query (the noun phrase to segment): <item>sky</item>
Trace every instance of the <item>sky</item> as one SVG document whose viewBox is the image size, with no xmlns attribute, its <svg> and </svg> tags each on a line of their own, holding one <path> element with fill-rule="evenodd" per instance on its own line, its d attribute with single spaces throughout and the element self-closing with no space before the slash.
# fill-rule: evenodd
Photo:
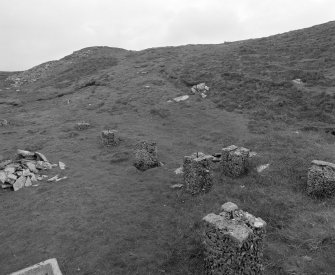
<svg viewBox="0 0 335 275">
<path fill-rule="evenodd" d="M 251 38 L 262 37 L 315 25 L 335 20 L 335 0 L 329 0 L 0 0 L 0 71 L 9 71 L 24 70 L 47 61 L 59 59 L 77 50 L 91 46 L 103 46 L 118 47 L 131 50 L 139 50 L 152 47 L 171 46 L 190 44 L 214 44 Z"/>
</svg>

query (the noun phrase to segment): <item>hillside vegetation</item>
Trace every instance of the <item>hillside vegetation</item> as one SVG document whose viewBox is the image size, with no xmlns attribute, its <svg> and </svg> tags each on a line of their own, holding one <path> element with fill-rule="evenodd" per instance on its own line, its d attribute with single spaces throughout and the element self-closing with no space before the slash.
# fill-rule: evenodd
<svg viewBox="0 0 335 275">
<path fill-rule="evenodd" d="M 317 26 L 268 37 L 213 45 L 191 45 L 176 47 L 153 48 L 141 51 L 132 51 L 108 47 L 91 47 L 80 50 L 59 60 L 48 62 L 22 72 L 0 72 L 0 119 L 6 119 L 9 124 L 0 128 L 1 145 L 0 159 L 12 158 L 18 148 L 43 152 L 51 161 L 63 161 L 67 166 L 66 173 L 68 179 L 57 183 L 41 182 L 38 187 L 25 188 L 16 192 L 0 190 L 1 210 L 0 215 L 0 274 L 6 274 L 53 257 L 57 258 L 63 274 L 203 274 L 202 218 L 209 213 L 218 211 L 221 204 L 229 200 L 268 223 L 265 251 L 265 274 L 335 274 L 335 202 L 333 197 L 313 198 L 305 193 L 308 166 L 313 158 L 335 163 L 335 21 Z M 249 148 L 257 153 L 246 176 L 235 179 L 224 177 L 216 169 L 214 186 L 208 194 L 193 197 L 182 190 L 170 189 L 171 184 L 182 183 L 182 177 L 173 173 L 182 164 L 184 156 L 197 152 L 212 154 L 231 144 Z M 151 139 L 157 141 L 159 159 L 165 165 L 143 172 L 137 171 L 132 164 L 134 146 L 138 141 Z M 97 140 L 102 129 L 117 129 L 122 140 L 118 147 L 104 148 Z M 203 82 L 211 88 L 206 98 L 191 94 L 191 86 Z M 89 121 L 92 127 L 84 131 L 77 131 L 74 126 L 79 121 Z M 186 94 L 191 95 L 188 100 L 181 102 L 169 102 L 172 98 Z M 259 165 L 269 163 L 270 167 L 259 174 L 255 168 Z"/>
</svg>

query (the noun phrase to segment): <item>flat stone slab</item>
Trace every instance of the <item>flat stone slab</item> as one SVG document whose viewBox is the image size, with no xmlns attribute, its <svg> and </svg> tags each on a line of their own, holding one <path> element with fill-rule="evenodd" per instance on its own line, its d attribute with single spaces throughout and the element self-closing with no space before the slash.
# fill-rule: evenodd
<svg viewBox="0 0 335 275">
<path fill-rule="evenodd" d="M 21 270 L 10 274 L 8 275 L 62 275 L 62 274 L 60 270 L 56 259 L 52 258 L 24 269 Z"/>
<path fill-rule="evenodd" d="M 314 165 L 323 166 L 327 166 L 331 167 L 335 169 L 335 164 L 333 163 L 328 162 L 319 160 L 313 160 L 312 163 Z"/>
</svg>

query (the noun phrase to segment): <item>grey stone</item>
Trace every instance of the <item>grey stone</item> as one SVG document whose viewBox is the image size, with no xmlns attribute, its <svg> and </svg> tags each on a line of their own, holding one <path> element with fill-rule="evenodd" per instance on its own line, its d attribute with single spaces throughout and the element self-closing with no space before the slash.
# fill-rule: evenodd
<svg viewBox="0 0 335 275">
<path fill-rule="evenodd" d="M 241 210 L 236 209 L 233 216 L 231 211 L 221 213 L 217 215 L 213 213 L 209 214 L 203 218 L 204 224 L 203 244 L 204 246 L 205 274 L 227 274 L 231 275 L 240 274 L 263 274 L 263 254 L 264 246 L 263 242 L 266 232 L 266 224 L 261 218 L 257 218 L 250 214 Z M 233 205 L 225 203 L 226 206 Z M 232 208 L 228 207 L 229 211 Z"/>
<path fill-rule="evenodd" d="M 143 171 L 147 170 L 151 168 L 158 167 L 160 166 L 160 162 L 158 161 L 157 152 L 157 147 L 156 142 L 150 141 L 143 141 L 136 144 L 135 148 L 135 152 L 134 165 L 137 169 Z"/>
<path fill-rule="evenodd" d="M 308 171 L 307 188 L 307 193 L 310 195 L 323 196 L 327 196 L 334 195 L 335 191 L 335 164 L 327 162 L 314 160 L 311 166 Z"/>
<path fill-rule="evenodd" d="M 118 131 L 109 129 L 107 130 L 103 130 L 101 133 L 101 141 L 104 146 L 116 146 L 120 141 L 119 137 L 117 135 Z"/>
<path fill-rule="evenodd" d="M 230 146 L 222 149 L 222 153 L 220 165 L 221 167 L 222 173 L 227 176 L 233 177 L 237 177 L 242 175 L 246 173 L 248 169 L 249 163 L 249 156 L 250 150 L 243 147 L 238 147 L 234 145 Z"/>
<path fill-rule="evenodd" d="M 193 195 L 209 192 L 213 184 L 213 176 L 211 172 L 211 168 L 212 160 L 213 156 L 207 155 L 200 152 L 196 152 L 190 156 L 185 156 L 184 159 L 183 169 L 184 173 L 183 175 L 185 186 L 185 190 Z"/>
<path fill-rule="evenodd" d="M 14 191 L 18 191 L 20 189 L 24 187 L 26 181 L 26 177 L 24 176 L 22 176 L 18 178 L 13 185 Z"/>
</svg>

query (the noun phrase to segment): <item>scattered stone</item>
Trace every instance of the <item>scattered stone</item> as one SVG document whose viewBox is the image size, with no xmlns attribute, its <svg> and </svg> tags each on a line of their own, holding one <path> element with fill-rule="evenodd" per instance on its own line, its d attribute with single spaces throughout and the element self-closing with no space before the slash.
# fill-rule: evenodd
<svg viewBox="0 0 335 275">
<path fill-rule="evenodd" d="M 185 156 L 184 159 L 183 169 L 184 173 L 185 190 L 193 195 L 201 193 L 205 193 L 209 191 L 212 187 L 213 183 L 212 175 L 210 171 L 211 168 L 212 156 L 203 154 L 200 151 L 189 156 Z"/>
<path fill-rule="evenodd" d="M 9 122 L 5 119 L 1 119 L 0 122 L 0 127 L 4 127 L 9 125 Z"/>
<path fill-rule="evenodd" d="M 52 177 L 47 180 L 48 182 L 55 181 L 58 179 L 58 175 L 57 175 L 53 177 Z"/>
<path fill-rule="evenodd" d="M 82 130 L 86 130 L 86 129 L 90 128 L 90 123 L 83 121 L 79 122 L 78 122 L 75 127 L 76 129 L 80 131 Z"/>
<path fill-rule="evenodd" d="M 150 141 L 142 141 L 135 145 L 135 155 L 134 166 L 139 170 L 144 171 L 151 168 L 158 167 L 160 166 L 160 162 L 158 161 L 157 152 L 157 147 L 156 142 Z"/>
<path fill-rule="evenodd" d="M 43 175 L 38 174 L 43 170 L 51 169 L 58 164 L 50 164 L 47 159 L 43 154 L 36 152 L 32 152 L 24 150 L 17 150 L 17 157 L 14 162 L 13 160 L 2 161 L 0 164 L 0 181 L 2 189 L 12 189 L 16 191 L 24 187 L 28 187 L 33 186 L 32 182 L 36 182 L 43 179 L 49 176 Z M 57 177 L 56 181 L 62 180 L 68 177 L 59 178 Z M 60 169 L 62 166 L 60 164 Z M 36 184 L 33 185 L 36 186 Z"/>
<path fill-rule="evenodd" d="M 47 162 L 49 162 L 47 158 L 41 153 L 37 152 L 35 152 L 35 154 L 37 158 L 37 160 Z"/>
<path fill-rule="evenodd" d="M 35 153 L 33 152 L 28 151 L 24 150 L 22 150 L 18 149 L 17 152 L 18 155 L 24 157 L 24 158 L 28 158 L 33 157 L 31 158 L 35 157 Z"/>
<path fill-rule="evenodd" d="M 181 184 L 173 184 L 175 185 L 171 185 L 170 188 L 175 189 L 179 189 L 183 187 L 185 185 Z"/>
<path fill-rule="evenodd" d="M 205 274 L 263 274 L 263 241 L 266 231 L 266 222 L 259 218 L 257 218 L 247 212 L 238 209 L 236 204 L 229 202 L 222 205 L 223 212 L 218 215 L 213 213 L 209 214 L 203 218 L 205 224 L 205 228 L 203 236 L 205 251 L 204 255 L 205 261 Z"/>
<path fill-rule="evenodd" d="M 60 160 L 58 164 L 60 169 L 63 170 L 66 168 L 66 165 L 62 162 Z"/>
<path fill-rule="evenodd" d="M 188 95 L 182 95 L 184 96 L 180 96 L 173 99 L 175 102 L 178 102 L 187 100 L 189 97 Z"/>
<path fill-rule="evenodd" d="M 312 261 L 312 257 L 308 256 L 303 256 L 302 258 L 303 260 L 308 262 Z"/>
<path fill-rule="evenodd" d="M 249 165 L 249 156 L 250 150 L 242 147 L 238 147 L 234 145 L 230 146 L 222 149 L 222 155 L 220 164 L 222 171 L 223 174 L 227 176 L 233 177 L 237 177 L 241 175 L 246 173 Z"/>
<path fill-rule="evenodd" d="M 303 85 L 303 81 L 300 79 L 295 79 L 291 81 L 294 82 L 292 83 L 299 85 Z"/>
<path fill-rule="evenodd" d="M 261 173 L 262 172 L 270 166 L 270 164 L 265 164 L 261 165 L 256 168 L 258 173 Z"/>
<path fill-rule="evenodd" d="M 107 130 L 103 130 L 101 133 L 101 141 L 103 145 L 108 147 L 109 146 L 116 146 L 120 141 L 120 140 L 117 136 L 117 130 L 113 130 L 109 129 Z"/>
<path fill-rule="evenodd" d="M 55 180 L 56 182 L 67 179 L 69 177 L 65 176 L 61 178 L 58 178 Z"/>
<path fill-rule="evenodd" d="M 206 98 L 207 96 L 207 94 L 205 94 L 209 91 L 209 87 L 204 83 L 202 83 L 192 86 L 191 90 L 193 94 L 197 94 L 201 95 L 202 98 Z"/>
<path fill-rule="evenodd" d="M 26 164 L 29 170 L 33 173 L 38 173 L 38 169 L 37 171 L 36 166 L 33 162 L 27 162 Z"/>
<path fill-rule="evenodd" d="M 184 173 L 183 168 L 183 166 L 182 166 L 178 168 L 173 172 L 178 175 L 179 175 Z"/>
<path fill-rule="evenodd" d="M 308 173 L 307 188 L 307 193 L 310 195 L 323 196 L 327 196 L 334 195 L 335 191 L 335 164 L 333 163 L 317 160 L 313 160 L 312 165 L 309 169 Z"/>
<path fill-rule="evenodd" d="M 225 212 L 232 212 L 238 210 L 238 206 L 234 203 L 230 202 L 228 202 L 226 203 L 221 206 L 221 210 Z"/>
<path fill-rule="evenodd" d="M 26 181 L 26 177 L 22 176 L 21 177 L 17 179 L 13 185 L 13 187 L 14 191 L 18 191 L 20 189 L 24 187 Z"/>
<path fill-rule="evenodd" d="M 249 158 L 252 158 L 256 156 L 257 154 L 257 152 L 251 151 L 249 154 Z"/>
</svg>

